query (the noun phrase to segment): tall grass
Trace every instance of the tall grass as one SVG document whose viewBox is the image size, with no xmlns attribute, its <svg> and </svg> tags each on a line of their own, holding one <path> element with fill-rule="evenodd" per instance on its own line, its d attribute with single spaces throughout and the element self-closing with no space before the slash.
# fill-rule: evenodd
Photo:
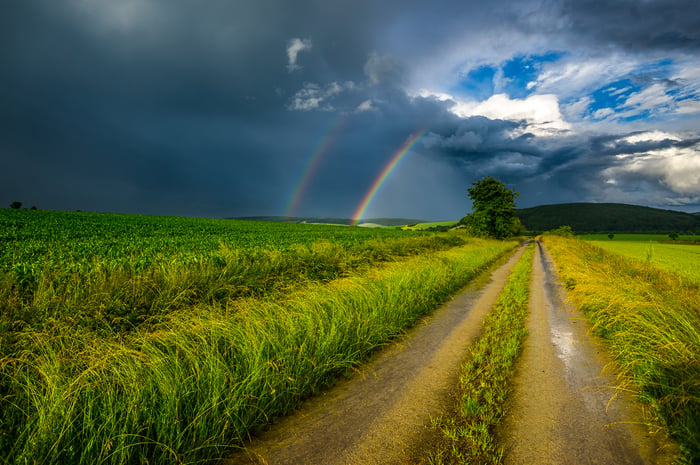
<svg viewBox="0 0 700 465">
<path fill-rule="evenodd" d="M 678 441 L 687 459 L 692 463 L 700 463 L 700 297 L 696 287 L 672 274 L 658 269 L 644 261 L 634 260 L 605 251 L 584 241 L 546 236 L 542 239 L 547 245 L 575 302 L 588 316 L 594 326 L 594 331 L 608 341 L 612 353 L 622 372 L 620 380 L 621 385 L 638 393 L 640 399 L 649 406 L 650 411 Z"/>
<path fill-rule="evenodd" d="M 509 384 L 514 372 L 514 363 L 521 350 L 522 342 L 526 334 L 525 326 L 531 269 L 534 249 L 532 243 L 525 252 L 511 274 L 508 282 L 500 294 L 492 312 L 485 319 L 482 334 L 470 350 L 470 356 L 461 369 L 459 393 L 460 401 L 454 416 L 434 420 L 434 425 L 441 431 L 441 440 L 429 454 L 427 462 L 434 465 L 461 464 L 496 464 L 501 462 L 502 452 L 494 442 L 494 430 L 504 416 L 504 406 L 509 390 Z"/>
<path fill-rule="evenodd" d="M 321 389 L 451 295 L 494 260 L 515 247 L 515 243 L 475 240 L 450 251 L 429 253 L 326 283 L 312 282 L 271 298 L 252 298 L 200 303 L 188 310 L 168 314 L 148 327 L 107 337 L 84 325 L 57 322 L 44 330 L 21 335 L 23 350 L 2 359 L 0 386 L 5 390 L 0 401 L 2 417 L 0 421 L 0 464 L 145 464 L 202 463 L 216 461 L 271 419 L 290 410 L 302 399 Z"/>
<path fill-rule="evenodd" d="M 98 255 L 78 260 L 53 259 L 50 255 L 40 260 L 17 263 L 12 269 L 0 271 L 0 329 L 8 331 L 19 326 L 35 330 L 50 327 L 53 320 L 70 321 L 96 329 L 127 331 L 160 319 L 169 313 L 195 305 L 221 303 L 232 299 L 270 295 L 294 286 L 301 282 L 318 281 L 327 282 L 376 263 L 457 246 L 467 243 L 467 236 L 456 234 L 437 235 L 368 240 L 357 243 L 336 243 L 321 239 L 310 244 L 288 245 L 284 248 L 230 247 L 222 242 L 216 250 L 196 253 L 186 251 L 151 257 L 108 256 Z"/>
</svg>

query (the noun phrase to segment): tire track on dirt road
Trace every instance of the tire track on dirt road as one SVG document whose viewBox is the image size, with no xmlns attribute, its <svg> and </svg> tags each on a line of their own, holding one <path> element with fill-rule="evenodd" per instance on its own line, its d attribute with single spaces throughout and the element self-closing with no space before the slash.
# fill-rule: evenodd
<svg viewBox="0 0 700 465">
<path fill-rule="evenodd" d="M 488 284 L 480 286 L 475 283 L 468 286 L 450 301 L 425 318 L 398 341 L 378 353 L 349 380 L 343 380 L 323 394 L 307 401 L 296 411 L 284 418 L 246 445 L 246 449 L 224 461 L 226 465 L 265 463 L 271 465 L 328 465 L 403 464 L 412 462 L 412 457 L 420 452 L 420 446 L 430 425 L 430 417 L 442 413 L 450 403 L 450 394 L 457 384 L 460 364 L 468 353 L 469 347 L 481 331 L 483 319 L 492 308 L 512 269 L 524 251 L 521 247 L 508 261 L 494 271 Z"/>
<path fill-rule="evenodd" d="M 504 449 L 504 464 L 660 464 L 671 463 L 675 448 L 661 433 L 651 436 L 643 421 L 639 405 L 627 392 L 615 391 L 615 378 L 609 365 L 611 361 L 603 344 L 590 335 L 590 327 L 583 315 L 566 302 L 564 289 L 559 281 L 553 261 L 540 242 L 533 263 L 533 271 L 530 288 L 530 312 L 527 322 L 528 335 L 525 341 L 508 401 L 508 414 L 497 430 L 497 438 Z"/>
</svg>

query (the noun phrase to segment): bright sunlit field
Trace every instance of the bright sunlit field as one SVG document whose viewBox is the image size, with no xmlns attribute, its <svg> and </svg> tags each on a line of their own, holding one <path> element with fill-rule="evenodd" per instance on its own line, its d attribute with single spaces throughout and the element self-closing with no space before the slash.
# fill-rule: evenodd
<svg viewBox="0 0 700 465">
<path fill-rule="evenodd" d="M 610 251 L 622 254 L 628 257 L 649 263 L 665 270 L 673 272 L 695 283 L 700 285 L 700 245 L 679 244 L 644 241 L 623 241 L 597 240 L 591 242 L 598 246 Z"/>
<path fill-rule="evenodd" d="M 611 240 L 608 234 L 600 233 L 598 234 L 584 234 L 577 236 L 578 238 L 593 241 L 605 241 L 609 242 L 630 241 L 637 242 L 642 241 L 647 242 L 651 241 L 656 242 L 669 242 L 673 240 L 669 235 L 663 234 L 613 234 L 613 238 Z M 679 234 L 675 241 L 682 242 L 700 242 L 700 235 L 695 235 Z"/>
</svg>

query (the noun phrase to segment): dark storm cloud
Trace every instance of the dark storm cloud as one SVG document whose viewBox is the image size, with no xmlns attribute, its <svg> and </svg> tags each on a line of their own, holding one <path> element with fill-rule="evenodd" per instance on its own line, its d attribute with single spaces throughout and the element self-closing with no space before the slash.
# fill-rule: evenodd
<svg viewBox="0 0 700 465">
<path fill-rule="evenodd" d="M 700 46 L 700 18 L 697 14 L 697 3 L 693 0 L 653 0 L 649 1 L 623 0 L 614 2 L 603 0 L 570 0 L 564 2 L 563 15 L 567 20 L 565 24 L 573 36 L 586 37 L 589 41 L 610 46 L 617 46 L 625 50 L 665 50 L 674 49 L 685 50 L 690 53 L 696 53 Z"/>
<path fill-rule="evenodd" d="M 477 2 L 361 1 L 264 0 L 253 2 L 167 0 L 80 1 L 25 0 L 0 6 L 0 152 L 4 166 L 0 179 L 0 202 L 18 200 L 44 208 L 219 216 L 282 214 L 319 142 L 328 139 L 327 148 L 302 203 L 300 214 L 348 217 L 393 153 L 412 135 L 421 129 L 427 133 L 414 149 L 418 157 L 406 169 L 411 182 L 421 182 L 421 167 L 449 166 L 453 175 L 441 191 L 423 193 L 441 203 L 440 195 L 461 189 L 482 175 L 495 175 L 527 189 L 569 194 L 579 187 L 584 194 L 595 189 L 582 181 L 620 163 L 615 155 L 694 147 L 695 139 L 632 143 L 624 139 L 631 131 L 611 135 L 566 133 L 541 135 L 530 122 L 473 116 L 460 118 L 450 110 L 455 102 L 435 97 L 416 97 L 410 86 L 444 55 L 451 57 L 444 69 L 459 69 L 461 53 L 491 62 L 510 52 L 509 45 L 545 36 L 552 45 L 574 43 L 595 53 L 603 42 L 625 50 L 677 48 L 692 53 L 697 47 L 697 17 L 683 12 L 690 2 L 625 2 L 613 7 L 604 2 L 511 1 Z M 620 183 L 635 173 L 619 173 Z"/>
</svg>

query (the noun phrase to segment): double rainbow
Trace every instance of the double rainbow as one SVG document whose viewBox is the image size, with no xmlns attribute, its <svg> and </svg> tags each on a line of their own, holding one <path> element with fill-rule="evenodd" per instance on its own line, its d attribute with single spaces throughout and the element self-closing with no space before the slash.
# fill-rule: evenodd
<svg viewBox="0 0 700 465">
<path fill-rule="evenodd" d="M 335 141 L 345 124 L 346 118 L 341 118 L 334 123 L 319 139 L 314 145 L 307 162 L 298 181 L 292 190 L 292 194 L 285 210 L 285 216 L 289 217 L 295 216 L 297 208 L 321 162 Z"/>
<path fill-rule="evenodd" d="M 409 137 L 406 141 L 392 157 L 384 167 L 369 189 L 356 209 L 352 216 L 352 224 L 356 224 L 361 220 L 372 201 L 385 181 L 398 164 L 424 134 L 427 130 L 423 129 Z"/>
</svg>

